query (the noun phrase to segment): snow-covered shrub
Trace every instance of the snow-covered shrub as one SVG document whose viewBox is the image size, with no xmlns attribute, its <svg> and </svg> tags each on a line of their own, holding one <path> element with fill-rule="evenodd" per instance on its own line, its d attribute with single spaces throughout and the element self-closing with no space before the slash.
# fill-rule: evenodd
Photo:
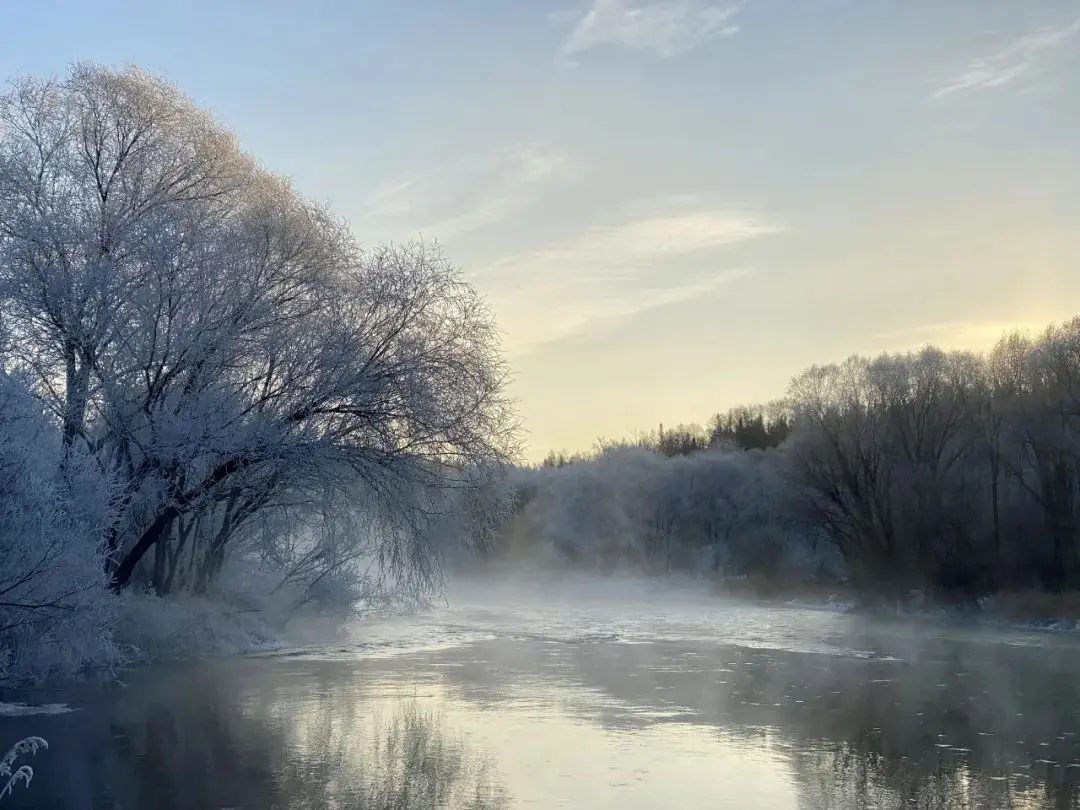
<svg viewBox="0 0 1080 810">
<path fill-rule="evenodd" d="M 105 588 L 104 534 L 108 525 L 113 494 L 110 478 L 78 447 L 64 448 L 59 432 L 43 411 L 40 403 L 20 379 L 0 372 L 0 656 L 0 676 L 11 678 L 71 675 L 88 666 L 112 666 L 118 659 L 112 638 L 115 604 Z"/>
<path fill-rule="evenodd" d="M 210 655 L 244 653 L 275 648 L 278 637 L 258 613 L 239 609 L 220 600 L 188 594 L 178 594 L 165 598 L 139 591 L 130 591 L 116 597 L 119 606 L 114 642 L 123 649 L 130 661 L 144 663 L 191 658 Z"/>
</svg>

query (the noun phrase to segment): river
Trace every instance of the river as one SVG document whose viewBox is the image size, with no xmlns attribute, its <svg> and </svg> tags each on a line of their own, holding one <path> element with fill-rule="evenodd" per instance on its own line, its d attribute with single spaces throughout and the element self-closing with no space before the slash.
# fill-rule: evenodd
<svg viewBox="0 0 1080 810">
<path fill-rule="evenodd" d="M 34 758 L 35 781 L 0 805 L 21 808 L 160 810 L 331 808 L 366 810 L 542 808 L 609 810 L 725 808 L 1070 808 L 1080 806 L 1080 644 L 1074 636 L 999 630 L 936 620 L 879 620 L 822 610 L 756 605 L 660 583 L 575 578 L 556 582 L 455 583 L 446 604 L 423 616 L 356 623 L 335 643 L 292 647 L 280 652 L 142 669 L 127 674 L 122 687 L 81 687 L 34 698 L 68 704 L 70 712 L 0 719 L 4 742 L 30 732 L 49 739 L 50 749 Z"/>
</svg>

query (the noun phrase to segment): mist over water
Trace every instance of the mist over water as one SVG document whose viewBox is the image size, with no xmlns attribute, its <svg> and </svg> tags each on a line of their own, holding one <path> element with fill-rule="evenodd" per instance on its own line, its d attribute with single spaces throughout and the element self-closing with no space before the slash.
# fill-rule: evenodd
<svg viewBox="0 0 1080 810">
<path fill-rule="evenodd" d="M 67 702 L 75 711 L 61 715 L 0 718 L 4 738 L 32 732 L 50 739 L 31 789 L 14 795 L 10 806 L 72 808 L 475 808 L 907 808 L 1080 807 L 1080 643 L 1070 636 L 994 629 L 932 620 L 880 620 L 823 610 L 753 604 L 713 595 L 701 586 L 623 579 L 513 577 L 493 582 L 451 581 L 446 604 L 416 617 L 359 622 L 332 644 L 299 647 L 272 654 L 132 672 L 124 688 L 84 688 L 34 696 L 36 702 Z"/>
</svg>

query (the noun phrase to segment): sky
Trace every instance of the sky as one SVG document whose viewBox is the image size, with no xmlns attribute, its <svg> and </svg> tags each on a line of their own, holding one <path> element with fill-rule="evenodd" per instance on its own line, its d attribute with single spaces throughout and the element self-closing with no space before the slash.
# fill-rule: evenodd
<svg viewBox="0 0 1080 810">
<path fill-rule="evenodd" d="M 1080 0 L 250 0 L 34 0 L 0 0 L 0 75 L 61 74 L 71 62 L 132 63 L 164 76 L 221 119 L 266 167 L 290 177 L 301 193 L 330 203 L 365 243 L 434 239 L 489 301 L 500 326 L 530 458 L 669 424 L 706 421 L 719 410 L 782 396 L 789 378 L 810 364 L 925 345 L 983 349 L 1014 327 L 1037 329 L 1080 310 Z"/>
</svg>

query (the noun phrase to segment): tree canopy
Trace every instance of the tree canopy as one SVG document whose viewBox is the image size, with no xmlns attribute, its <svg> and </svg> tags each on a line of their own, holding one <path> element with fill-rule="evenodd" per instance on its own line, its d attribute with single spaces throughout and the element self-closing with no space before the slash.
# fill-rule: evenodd
<svg viewBox="0 0 1080 810">
<path fill-rule="evenodd" d="M 84 531 L 79 541 L 104 555 L 100 565 L 116 591 L 140 581 L 158 591 L 208 588 L 232 553 L 291 572 L 306 570 L 309 584 L 345 567 L 407 582 L 435 577 L 435 536 L 489 472 L 514 454 L 516 426 L 493 318 L 483 300 L 434 244 L 416 243 L 365 248 L 328 208 L 308 200 L 241 150 L 235 137 L 170 83 L 138 70 L 78 65 L 61 79 L 17 78 L 0 100 L 0 383 L 27 396 L 4 422 L 13 430 L 56 431 L 58 475 L 91 469 L 105 492 L 98 532 Z"/>
</svg>

